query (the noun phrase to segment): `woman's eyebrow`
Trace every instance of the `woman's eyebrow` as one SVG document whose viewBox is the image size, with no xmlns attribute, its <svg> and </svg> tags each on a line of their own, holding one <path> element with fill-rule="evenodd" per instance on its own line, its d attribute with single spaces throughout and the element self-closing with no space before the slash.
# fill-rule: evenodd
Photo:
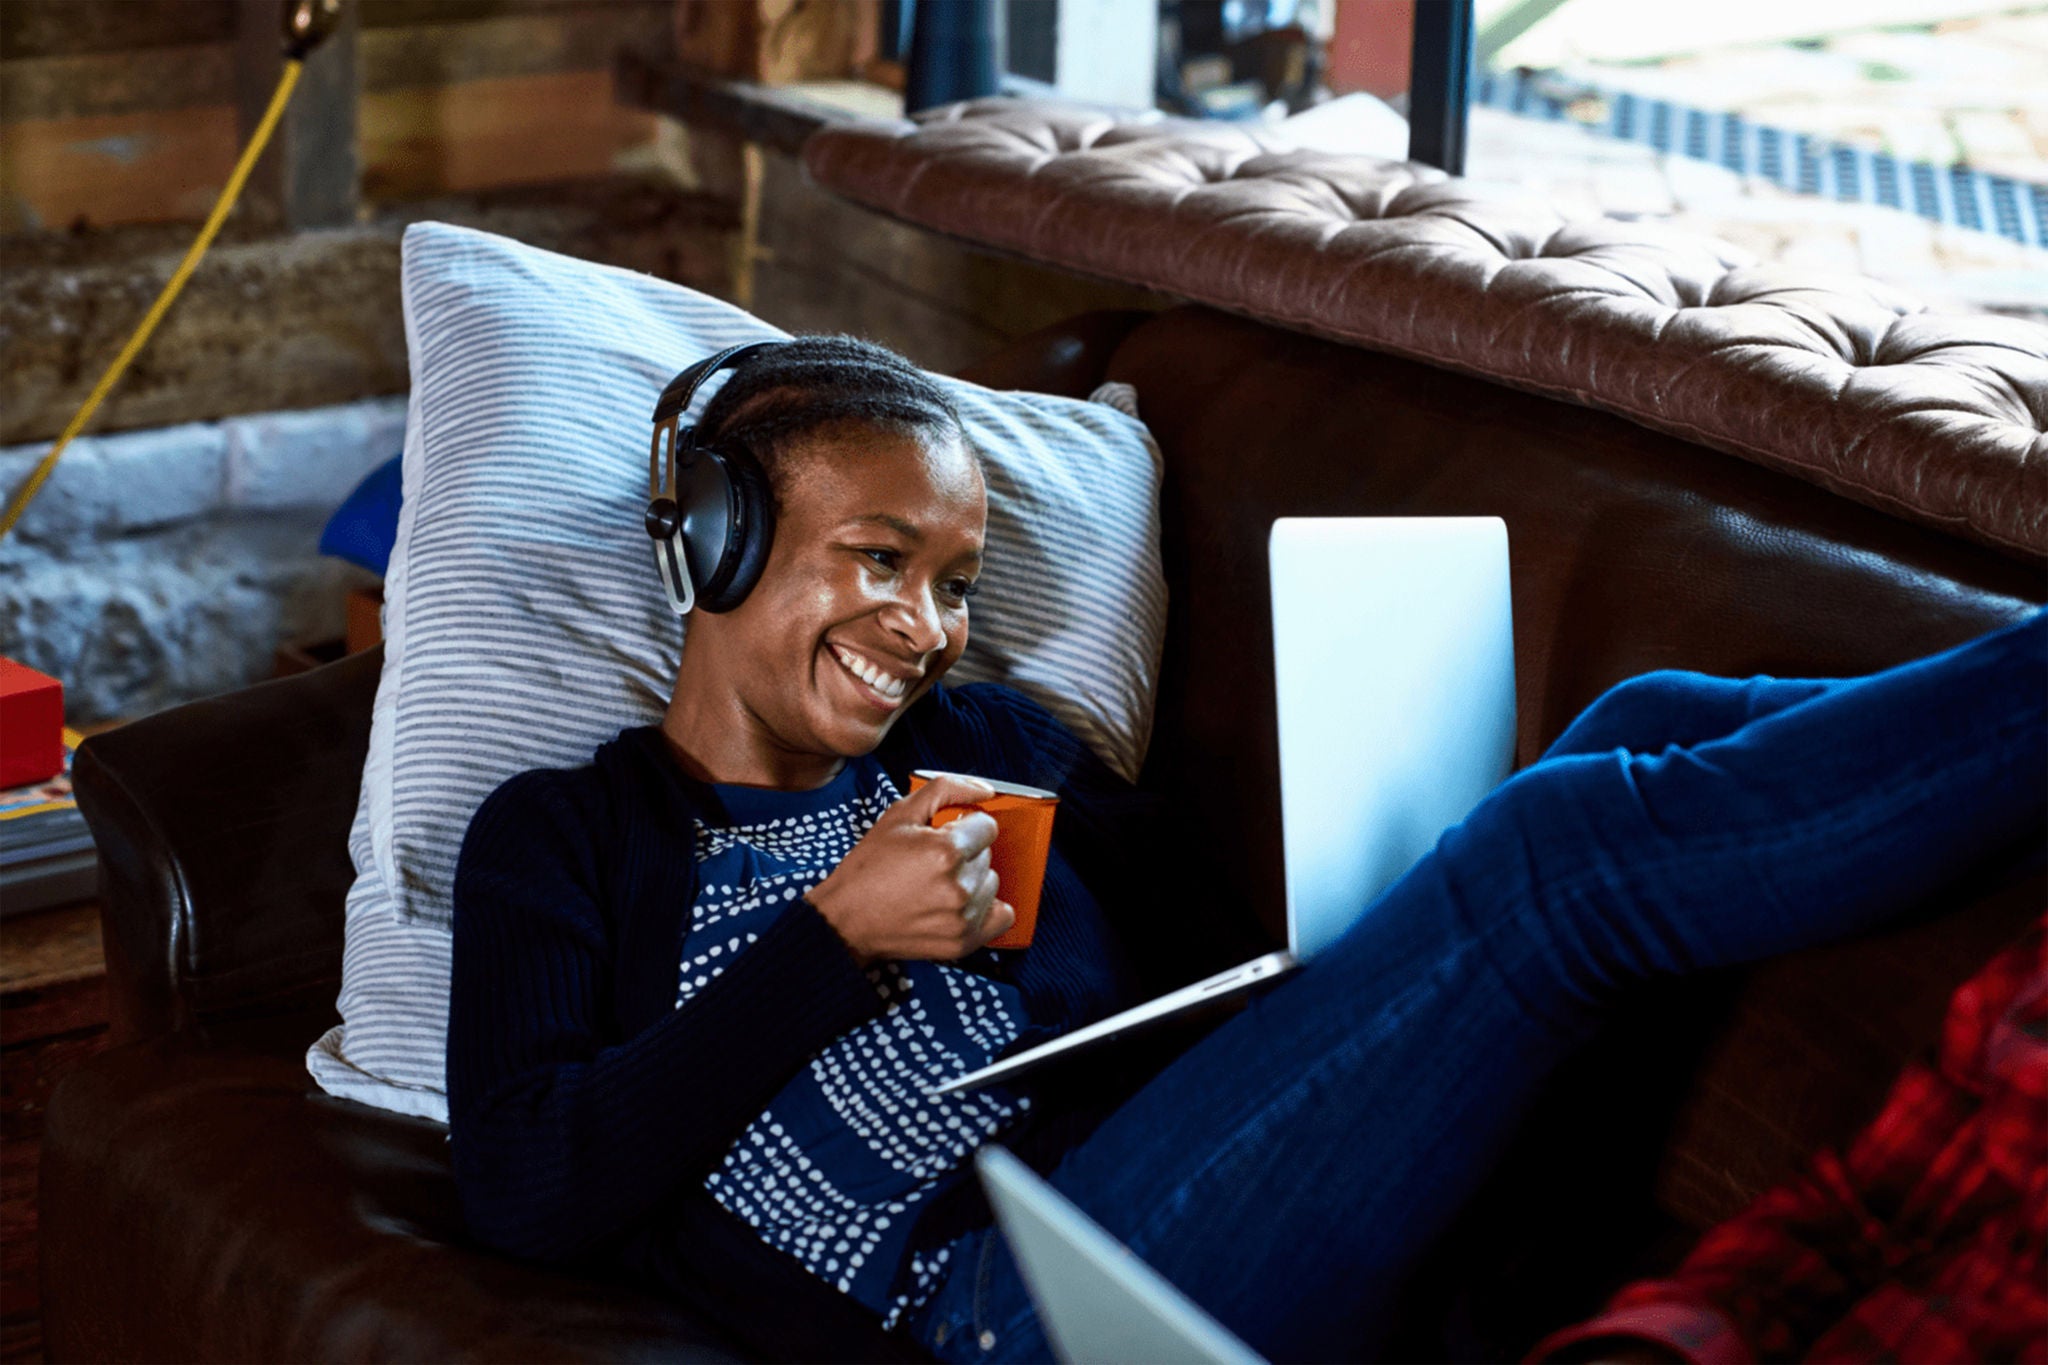
<svg viewBox="0 0 2048 1365">
<path fill-rule="evenodd" d="M 847 524 L 856 525 L 871 523 L 882 525 L 901 535 L 914 546 L 921 546 L 926 538 L 922 530 L 912 523 L 892 514 L 877 512 L 854 518 Z M 975 547 L 962 557 L 977 565 L 983 563 L 984 553 L 980 547 Z"/>
<path fill-rule="evenodd" d="M 877 523 L 895 531 L 914 543 L 922 543 L 925 537 L 922 531 L 912 523 L 891 514 L 877 512 L 854 518 L 850 524 Z"/>
</svg>

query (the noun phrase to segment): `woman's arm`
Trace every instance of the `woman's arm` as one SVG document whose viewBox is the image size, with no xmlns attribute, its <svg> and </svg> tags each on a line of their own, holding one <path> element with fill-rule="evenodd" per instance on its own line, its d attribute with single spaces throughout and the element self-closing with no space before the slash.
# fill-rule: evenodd
<svg viewBox="0 0 2048 1365">
<path fill-rule="evenodd" d="M 447 1069 L 453 1166 L 468 1225 L 481 1241 L 514 1255 L 559 1262 L 589 1254 L 661 1210 L 681 1184 L 700 1181 L 789 1078 L 831 1040 L 882 1009 L 883 1001 L 834 931 L 806 902 L 798 901 L 691 1001 L 630 1039 L 613 1036 L 612 941 L 598 899 L 601 812 L 569 773 L 537 772 L 514 778 L 485 803 L 468 831 L 457 870 Z"/>
</svg>

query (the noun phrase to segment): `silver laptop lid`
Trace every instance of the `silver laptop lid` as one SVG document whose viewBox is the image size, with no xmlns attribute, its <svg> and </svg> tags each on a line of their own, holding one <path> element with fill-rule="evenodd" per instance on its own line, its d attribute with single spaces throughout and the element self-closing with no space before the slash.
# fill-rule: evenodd
<svg viewBox="0 0 2048 1365">
<path fill-rule="evenodd" d="M 1054 1350 L 1068 1365 L 1127 1365 L 1131 1362 L 1194 1363 L 1201 1365 L 1263 1365 L 1260 1357 L 1004 1148 L 992 1145 L 977 1150 L 976 1166 Z"/>
<path fill-rule="evenodd" d="M 1283 518 L 1274 522 L 1269 543 L 1272 591 L 1286 899 L 1290 950 L 1304 961 L 1346 931 L 1366 904 L 1392 883 L 1511 771 L 1515 730 L 1513 647 L 1506 527 L 1498 517 L 1467 518 Z"/>
</svg>

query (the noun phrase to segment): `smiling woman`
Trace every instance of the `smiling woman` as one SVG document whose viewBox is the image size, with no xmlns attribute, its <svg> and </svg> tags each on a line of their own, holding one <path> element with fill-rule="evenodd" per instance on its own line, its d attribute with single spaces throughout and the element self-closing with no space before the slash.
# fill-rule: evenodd
<svg viewBox="0 0 2048 1365">
<path fill-rule="evenodd" d="M 656 558 L 700 578 L 669 705 L 658 725 L 629 729 L 577 772 L 529 772 L 502 786 L 472 822 L 457 871 L 448 1076 L 454 1160 L 472 1227 L 503 1249 L 555 1259 L 602 1245 L 651 1266 L 683 1247 L 721 1262 L 704 1280 L 733 1290 L 738 1305 L 807 1300 L 790 1271 L 890 1327 L 933 1294 L 947 1267 L 942 1241 L 964 1228 L 961 1173 L 976 1144 L 1017 1127 L 1031 1098 L 999 1091 L 928 1100 L 933 1075 L 964 1075 L 1026 1033 L 1095 1017 L 1133 996 L 1124 957 L 1081 876 L 1055 850 L 1041 899 L 1059 907 L 1064 951 L 1031 959 L 985 948 L 1014 921 L 990 864 L 995 822 L 979 813 L 939 826 L 939 811 L 994 794 L 979 780 L 944 776 L 905 798 L 912 768 L 939 768 L 1069 790 L 1079 813 L 1131 793 L 1059 722 L 1008 688 L 939 686 L 965 650 L 989 521 L 984 474 L 945 391 L 901 356 L 848 337 L 801 337 L 707 360 L 672 384 L 657 423 L 677 418 L 708 374 L 732 367 L 677 456 L 695 480 L 714 460 L 755 511 L 727 522 L 766 544 Z M 698 506 L 696 484 L 659 476 L 672 500 L 649 525 L 666 550 L 676 504 Z M 636 978 L 663 991 L 655 1024 L 631 1017 Z M 1082 828 L 1062 846 L 1075 863 L 1110 866 Z M 672 1220 L 648 1220 L 641 1202 L 666 1190 L 678 1199 Z M 645 947 L 666 965 L 641 971 L 620 956 Z"/>
</svg>

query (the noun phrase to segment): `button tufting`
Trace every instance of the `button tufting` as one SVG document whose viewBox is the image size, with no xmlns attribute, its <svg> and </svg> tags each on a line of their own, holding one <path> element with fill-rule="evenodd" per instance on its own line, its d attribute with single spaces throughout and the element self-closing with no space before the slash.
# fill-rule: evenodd
<svg viewBox="0 0 2048 1365">
<path fill-rule="evenodd" d="M 1111 118 L 1061 101 L 1011 101 L 972 110 L 972 123 L 936 121 L 903 133 L 899 125 L 829 124 L 806 143 L 805 163 L 825 188 L 970 241 L 1362 345 L 1555 393 L 1831 487 L 1844 495 L 2002 548 L 2048 557 L 2048 519 L 2026 486 L 2048 418 L 2048 331 L 2014 319 L 1938 315 L 1884 285 L 1756 264 L 1740 249 L 1654 222 L 1565 218 L 1547 201 L 1364 156 L 1273 150 L 1247 134 L 1155 115 Z M 1184 201 L 1228 181 L 1227 213 L 1182 212 Z M 957 174 L 905 175 L 939 163 L 974 176 L 975 194 L 962 197 Z M 1080 157 L 1080 143 L 1116 147 L 1116 157 Z M 1829 436 L 1852 427 L 1860 433 L 1852 447 Z M 1567 347 L 1530 344 L 1537 336 L 1569 338 Z M 1927 476 L 1953 450 L 1956 468 Z M 1346 287 L 1370 271 L 1371 288 Z"/>
</svg>

